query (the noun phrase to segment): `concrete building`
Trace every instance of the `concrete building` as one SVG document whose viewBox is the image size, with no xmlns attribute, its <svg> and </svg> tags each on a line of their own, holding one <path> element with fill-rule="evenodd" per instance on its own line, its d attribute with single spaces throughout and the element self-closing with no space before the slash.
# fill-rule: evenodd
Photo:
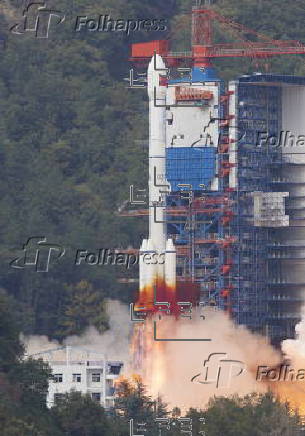
<svg viewBox="0 0 305 436">
<path fill-rule="evenodd" d="M 53 379 L 49 384 L 49 390 L 47 400 L 48 407 L 52 407 L 56 401 L 60 400 L 66 393 L 73 391 L 77 391 L 83 394 L 89 394 L 91 398 L 99 403 L 107 409 L 114 405 L 114 399 L 115 391 L 114 382 L 118 377 L 122 371 L 123 365 L 123 361 L 113 361 L 107 360 L 106 356 L 98 352 L 74 346 L 63 346 L 34 354 L 29 357 L 40 358 L 47 362 L 52 367 Z"/>
</svg>

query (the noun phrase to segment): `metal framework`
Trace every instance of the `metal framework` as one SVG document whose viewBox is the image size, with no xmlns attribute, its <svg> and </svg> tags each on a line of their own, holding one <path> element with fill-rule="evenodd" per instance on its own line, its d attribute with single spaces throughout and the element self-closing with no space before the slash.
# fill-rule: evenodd
<svg viewBox="0 0 305 436">
<path fill-rule="evenodd" d="M 188 61 L 195 66 L 210 66 L 213 58 L 239 57 L 262 58 L 285 54 L 305 54 L 305 45 L 299 41 L 293 40 L 276 40 L 246 27 L 230 19 L 223 16 L 209 7 L 209 3 L 206 3 L 205 8 L 200 5 L 193 6 L 192 11 L 192 47 L 191 51 L 177 52 L 171 52 L 165 45 L 161 54 L 166 61 L 168 66 L 174 66 Z M 215 43 L 213 39 L 213 26 L 216 22 L 222 29 L 224 34 L 232 35 L 235 39 L 235 43 Z M 149 59 L 153 54 L 153 50 L 150 43 L 143 43 L 143 49 L 147 44 L 147 54 L 132 56 L 130 60 L 139 63 Z"/>
<path fill-rule="evenodd" d="M 258 143 L 257 132 L 264 131 L 271 135 L 278 135 L 282 128 L 282 110 L 281 83 L 305 85 L 305 78 L 293 78 L 289 76 L 257 75 L 241 77 L 238 81 L 234 93 L 223 89 L 220 97 L 221 115 L 219 122 L 221 132 L 216 157 L 217 162 L 219 185 L 218 191 L 212 191 L 206 185 L 196 189 L 189 185 L 181 186 L 180 192 L 171 192 L 167 198 L 166 219 L 169 237 L 174 239 L 177 250 L 177 279 L 183 281 L 187 279 L 200 285 L 201 301 L 208 305 L 215 305 L 225 310 L 240 324 L 246 325 L 253 330 L 268 334 L 277 342 L 284 337 L 292 337 L 294 333 L 294 326 L 300 318 L 298 308 L 302 298 L 299 290 L 305 285 L 298 280 L 287 282 L 282 263 L 287 260 L 305 259 L 305 241 L 291 242 L 281 242 L 281 228 L 277 228 L 272 222 L 261 225 L 255 223 L 253 204 L 253 193 L 275 193 L 288 190 L 290 184 L 301 184 L 305 185 L 304 181 L 291 180 L 289 183 L 284 177 L 287 169 L 301 165 L 305 166 L 305 162 L 296 162 L 284 156 L 279 148 L 262 146 Z M 302 219 L 303 210 L 288 202 L 302 197 L 290 196 L 286 205 L 295 226 Z M 239 139 L 236 143 L 230 138 L 229 129 L 233 124 L 237 126 L 239 133 Z M 148 210 L 141 210 L 121 213 L 126 216 L 148 216 Z M 234 168 L 236 175 L 237 183 L 235 188 L 230 187 L 230 176 Z M 235 165 L 230 162 L 230 153 L 234 144 L 237 156 Z M 230 113 L 230 98 L 235 98 L 235 113 Z"/>
<path fill-rule="evenodd" d="M 167 199 L 167 218 L 168 234 L 174 239 L 178 256 L 178 276 L 187 278 L 192 281 L 200 284 L 201 296 L 201 301 L 208 305 L 216 305 L 232 314 L 232 294 L 234 290 L 234 263 L 236 259 L 237 243 L 237 236 L 233 234 L 231 226 L 234 219 L 235 201 L 233 190 L 229 188 L 229 177 L 231 169 L 236 166 L 229 161 L 229 124 L 233 117 L 229 112 L 229 102 L 230 92 L 225 92 L 223 83 L 219 83 L 221 97 L 219 103 L 221 107 L 220 112 L 221 117 L 218 121 L 220 126 L 220 140 L 214 156 L 216 163 L 219 187 L 218 191 L 212 191 L 208 186 L 196 187 L 189 185 L 180 185 L 180 192 L 172 192 Z M 184 164 L 187 169 L 189 165 L 185 159 Z"/>
<path fill-rule="evenodd" d="M 236 202 L 238 209 L 235 223 L 239 241 L 239 279 L 236 293 L 237 321 L 256 330 L 260 330 L 267 333 L 277 344 L 284 338 L 293 337 L 295 325 L 300 319 L 299 307 L 302 290 L 305 285 L 299 277 L 293 280 L 287 279 L 287 266 L 284 262 L 305 259 L 303 252 L 305 241 L 297 240 L 287 241 L 287 236 L 282 236 L 285 229 L 271 221 L 263 226 L 257 225 L 253 219 L 253 211 L 249 194 L 256 191 L 275 193 L 290 191 L 292 185 L 305 185 L 304 180 L 299 181 L 292 177 L 288 181 L 286 175 L 291 172 L 292 167 L 305 165 L 302 161 L 296 162 L 285 156 L 281 147 L 260 146 L 257 136 L 257 131 L 264 131 L 277 137 L 282 130 L 282 84 L 305 85 L 305 79 L 291 76 L 273 75 L 257 75 L 240 78 L 238 86 L 238 116 L 239 128 L 246 134 L 238 143 L 238 187 Z M 301 209 L 294 205 L 295 197 L 290 195 L 286 202 L 286 210 L 290 216 L 289 233 L 293 232 L 293 227 L 298 226 L 298 220 L 304 220 Z M 276 211 L 277 204 L 272 204 L 272 210 Z"/>
<path fill-rule="evenodd" d="M 166 218 L 169 236 L 174 239 L 178 254 L 177 276 L 200 284 L 202 302 L 211 305 L 216 305 L 225 310 L 239 323 L 277 338 L 292 336 L 295 323 L 298 319 L 296 307 L 300 300 L 299 290 L 305 283 L 281 283 L 282 271 L 281 262 L 275 263 L 274 259 L 293 258 L 301 247 L 279 243 L 280 231 L 273 222 L 261 224 L 255 221 L 253 193 L 266 193 L 275 194 L 288 190 L 287 185 L 300 182 L 285 180 L 282 172 L 287 166 L 296 164 L 284 160 L 280 152 L 274 148 L 258 146 L 257 132 L 263 131 L 276 136 L 281 129 L 281 83 L 305 85 L 305 78 L 296 78 L 289 76 L 256 75 L 242 77 L 237 82 L 234 98 L 235 104 L 234 113 L 230 113 L 233 92 L 225 90 L 223 83 L 219 82 L 220 97 L 219 101 L 220 113 L 220 140 L 215 157 L 217 164 L 218 190 L 213 192 L 209 186 L 195 187 L 186 185 L 179 191 L 175 188 L 167 198 Z M 192 48 L 190 52 L 174 53 L 169 50 L 166 41 L 155 41 L 151 43 L 136 44 L 131 60 L 142 66 L 157 51 L 165 60 L 168 67 L 189 63 L 194 67 L 210 67 L 212 58 L 227 57 L 242 57 L 263 58 L 283 54 L 305 54 L 305 46 L 297 41 L 278 41 L 247 28 L 228 19 L 208 7 L 209 1 L 203 8 L 198 0 L 192 11 Z M 227 44 L 215 44 L 213 40 L 213 25 L 215 21 L 239 41 Z M 178 86 L 176 92 L 181 100 L 196 100 L 200 97 L 205 104 L 210 98 L 209 92 L 199 95 L 197 90 L 190 90 L 188 95 L 182 95 Z M 230 130 L 233 124 L 244 134 L 238 141 L 231 139 Z M 298 221 L 297 210 L 291 206 L 295 221 Z M 140 210 L 130 214 L 145 215 L 147 211 Z M 230 183 L 233 172 L 237 184 Z M 232 161 L 232 149 L 236 154 Z M 289 301 L 291 311 L 286 309 Z"/>
</svg>

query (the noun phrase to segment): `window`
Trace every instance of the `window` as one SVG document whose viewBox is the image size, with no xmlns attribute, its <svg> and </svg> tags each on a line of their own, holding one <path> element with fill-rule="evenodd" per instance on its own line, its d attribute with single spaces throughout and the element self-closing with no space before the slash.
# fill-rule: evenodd
<svg viewBox="0 0 305 436">
<path fill-rule="evenodd" d="M 101 374 L 99 373 L 93 373 L 92 376 L 92 382 L 100 382 L 101 380 Z"/>
<path fill-rule="evenodd" d="M 81 374 L 73 374 L 72 381 L 75 382 L 80 383 L 81 381 Z"/>
<path fill-rule="evenodd" d="M 121 365 L 119 364 L 117 365 L 109 365 L 108 372 L 110 374 L 115 375 L 119 375 L 121 370 Z"/>
<path fill-rule="evenodd" d="M 105 408 L 108 409 L 109 409 L 109 408 L 114 406 L 114 401 L 109 399 L 106 399 L 106 401 Z M 119 410 L 118 413 L 120 413 Z"/>
<path fill-rule="evenodd" d="M 62 383 L 63 381 L 63 374 L 54 374 L 53 377 L 54 383 Z"/>
<path fill-rule="evenodd" d="M 92 400 L 99 402 L 101 401 L 101 393 L 97 392 L 91 394 Z"/>
<path fill-rule="evenodd" d="M 58 403 L 58 402 L 63 400 L 65 396 L 65 394 L 61 393 L 55 393 L 54 396 L 54 402 L 55 404 Z"/>
</svg>

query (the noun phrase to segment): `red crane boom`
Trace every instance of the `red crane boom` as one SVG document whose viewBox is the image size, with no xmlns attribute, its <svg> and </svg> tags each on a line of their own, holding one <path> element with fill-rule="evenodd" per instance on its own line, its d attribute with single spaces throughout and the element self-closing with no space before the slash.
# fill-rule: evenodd
<svg viewBox="0 0 305 436">
<path fill-rule="evenodd" d="M 192 50 L 188 52 L 169 52 L 167 40 L 155 41 L 148 43 L 133 44 L 131 61 L 138 61 L 147 59 L 152 57 L 155 50 L 167 60 L 169 65 L 179 64 L 182 60 L 189 60 L 195 67 L 210 66 L 211 59 L 215 58 L 232 57 L 240 57 L 263 58 L 284 54 L 305 54 L 305 45 L 299 41 L 293 40 L 277 40 L 273 39 L 226 18 L 214 10 L 208 7 L 194 6 L 192 9 Z M 213 42 L 213 22 L 217 22 L 240 41 L 233 43 L 217 44 Z M 250 35 L 253 40 L 249 40 Z"/>
</svg>

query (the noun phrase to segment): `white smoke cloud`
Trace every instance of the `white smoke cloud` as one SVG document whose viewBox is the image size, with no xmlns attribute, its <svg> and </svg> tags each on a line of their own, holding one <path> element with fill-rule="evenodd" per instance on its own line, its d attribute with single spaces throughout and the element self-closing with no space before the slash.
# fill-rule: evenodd
<svg viewBox="0 0 305 436">
<path fill-rule="evenodd" d="M 94 352 L 104 354 L 108 360 L 123 360 L 126 368 L 129 362 L 129 347 L 132 324 L 129 318 L 129 309 L 127 305 L 115 300 L 106 300 L 106 309 L 109 319 L 109 329 L 102 334 L 98 332 L 96 328 L 90 327 L 80 336 L 70 336 L 65 339 L 62 344 L 55 340 L 51 341 L 45 336 L 26 336 L 22 335 L 21 339 L 24 344 L 28 356 L 61 347 L 65 345 L 73 346 L 88 349 Z M 59 350 L 53 357 L 59 360 L 64 359 L 65 352 Z"/>
<path fill-rule="evenodd" d="M 255 379 L 258 366 L 263 365 L 275 367 L 282 362 L 282 354 L 271 346 L 265 337 L 251 333 L 246 327 L 236 325 L 224 312 L 205 308 L 205 319 L 200 318 L 199 313 L 194 311 L 192 320 L 163 317 L 161 321 L 157 320 L 157 339 L 174 339 L 174 341 L 153 341 L 153 328 L 148 326 L 150 345 L 146 360 L 146 376 L 144 373 L 144 382 L 148 388 L 148 392 L 155 397 L 160 394 L 170 407 L 178 406 L 184 411 L 191 407 L 204 408 L 211 397 L 216 396 L 244 395 L 253 392 L 266 392 L 268 385 Z M 118 301 L 109 300 L 106 305 L 109 318 L 110 329 L 101 335 L 93 326 L 89 328 L 80 336 L 69 336 L 63 344 L 82 348 L 106 355 L 107 359 L 124 361 L 124 372 L 127 376 L 135 372 L 130 363 L 130 353 L 133 324 L 129 317 L 129 307 Z M 63 346 L 56 341 L 50 341 L 44 336 L 22 336 L 27 355 L 30 355 Z M 297 339 L 284 341 L 283 350 L 287 356 L 300 355 L 305 362 L 305 310 L 304 319 L 297 328 L 298 334 Z M 239 361 L 244 364 L 242 374 L 238 375 L 238 363 L 230 367 L 224 362 L 218 386 L 216 386 L 215 376 L 219 368 L 219 359 Z M 214 358 L 204 367 L 204 363 L 212 353 L 224 353 L 218 358 Z M 212 339 L 208 342 L 194 341 L 177 341 L 177 339 L 201 339 Z M 59 351 L 56 359 L 65 360 L 65 352 Z M 204 381 L 212 381 L 206 385 Z M 231 379 L 227 380 L 231 372 Z M 205 371 L 208 364 L 208 373 Z"/>
<path fill-rule="evenodd" d="M 159 359 L 157 369 L 163 371 L 163 376 L 159 374 L 155 377 L 149 374 L 145 379 L 148 383 L 150 391 L 155 395 L 160 393 L 166 402 L 172 407 L 177 406 L 184 410 L 190 407 L 203 408 L 212 396 L 229 396 L 235 394 L 245 395 L 252 392 L 263 392 L 267 391 L 267 385 L 256 380 L 256 372 L 259 365 L 277 366 L 282 360 L 281 354 L 272 347 L 264 337 L 252 334 L 245 327 L 237 326 L 224 312 L 206 309 L 204 321 L 196 312 L 191 320 L 187 320 L 168 318 L 157 322 L 157 337 L 161 338 L 182 339 L 211 339 L 211 342 L 189 341 L 178 341 L 158 342 L 159 349 L 155 351 L 154 359 Z M 219 359 L 239 361 L 245 365 L 234 363 L 230 368 L 230 363 L 221 363 L 221 373 L 219 379 L 218 388 L 216 382 L 219 369 Z M 205 378 L 207 374 L 203 363 L 214 353 L 224 353 L 218 359 L 216 355 L 207 365 L 209 366 L 207 380 Z M 237 376 L 243 366 L 243 373 Z M 212 383 L 205 384 L 205 380 Z"/>
<path fill-rule="evenodd" d="M 283 352 L 287 359 L 288 359 L 294 364 L 302 364 L 304 368 L 305 362 L 305 305 L 302 309 L 301 314 L 302 318 L 300 322 L 295 326 L 296 338 L 294 339 L 288 339 L 283 341 L 281 345 Z"/>
</svg>

